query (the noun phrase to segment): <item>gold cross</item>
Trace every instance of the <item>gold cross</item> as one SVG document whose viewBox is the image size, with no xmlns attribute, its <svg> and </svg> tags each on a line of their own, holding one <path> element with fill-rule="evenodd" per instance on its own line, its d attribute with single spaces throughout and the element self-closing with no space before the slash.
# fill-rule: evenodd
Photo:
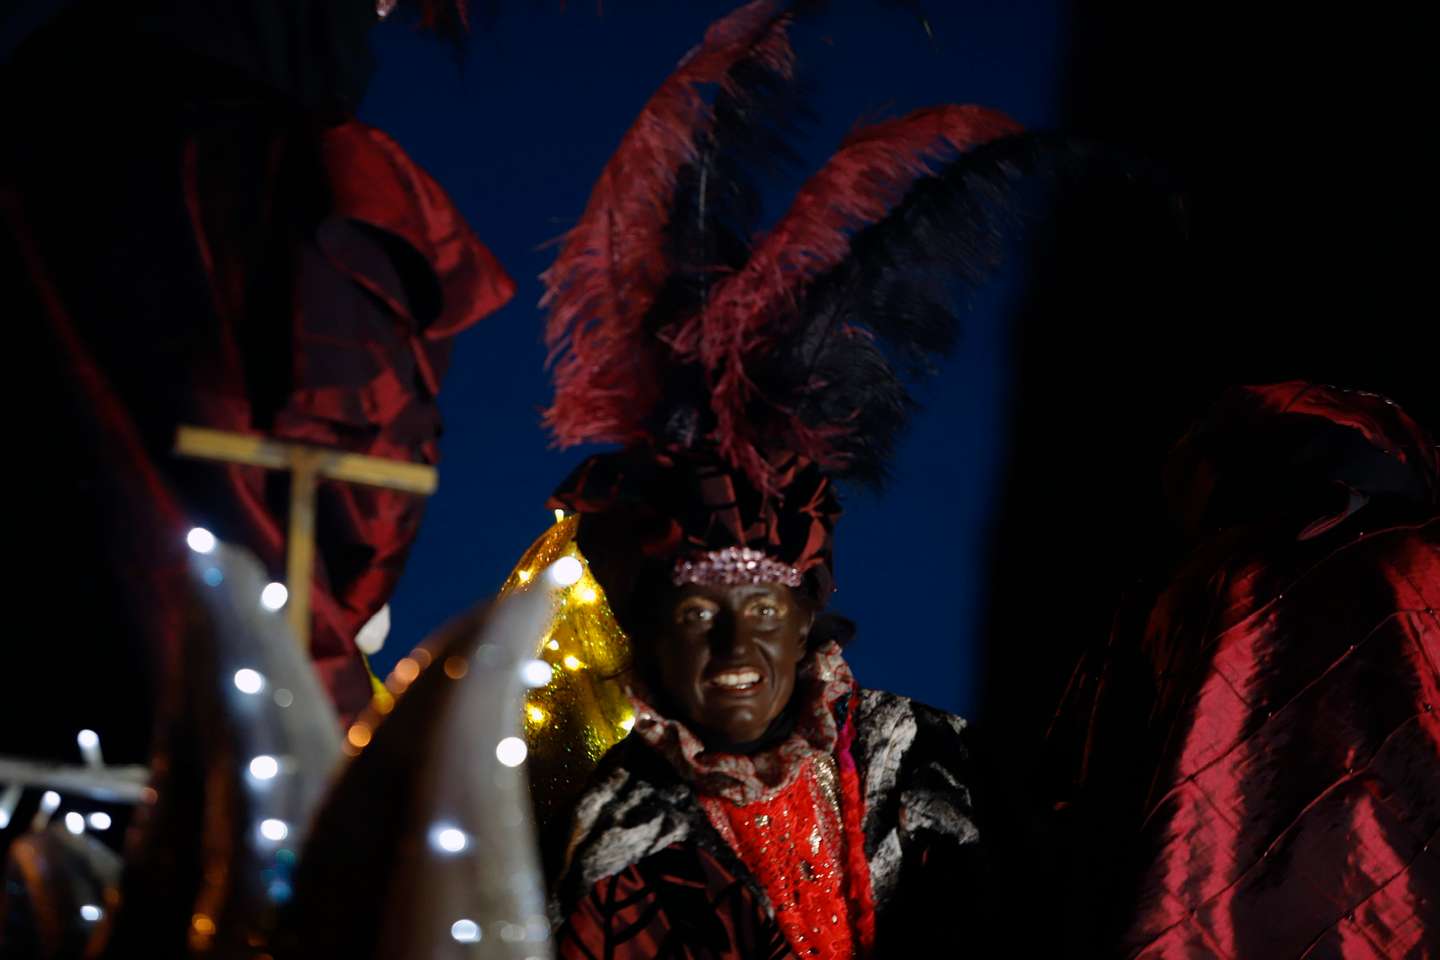
<svg viewBox="0 0 1440 960">
<path fill-rule="evenodd" d="M 302 649 L 308 652 L 310 635 L 310 592 L 314 560 L 315 499 L 318 482 L 323 479 L 362 484 L 427 496 L 436 491 L 437 471 L 431 466 L 205 428 L 182 426 L 177 435 L 176 452 L 191 457 L 290 471 L 291 477 L 286 560 L 287 616 Z"/>
</svg>

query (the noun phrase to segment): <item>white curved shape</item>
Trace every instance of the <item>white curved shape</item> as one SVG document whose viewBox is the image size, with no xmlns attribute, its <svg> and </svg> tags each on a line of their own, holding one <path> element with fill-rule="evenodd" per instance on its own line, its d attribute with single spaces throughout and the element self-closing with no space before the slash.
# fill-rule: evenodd
<svg viewBox="0 0 1440 960">
<path fill-rule="evenodd" d="M 391 612 L 387 603 L 370 618 L 357 634 L 355 640 L 356 645 L 364 654 L 371 655 L 381 651 L 391 629 Z"/>
</svg>

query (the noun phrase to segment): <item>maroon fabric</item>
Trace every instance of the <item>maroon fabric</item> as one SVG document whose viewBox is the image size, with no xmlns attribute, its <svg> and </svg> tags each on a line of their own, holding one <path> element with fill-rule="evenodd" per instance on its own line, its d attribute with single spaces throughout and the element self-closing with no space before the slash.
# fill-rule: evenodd
<svg viewBox="0 0 1440 960">
<path fill-rule="evenodd" d="M 449 360 L 450 338 L 509 300 L 514 284 L 474 236 L 439 187 L 381 131 L 350 121 L 317 133 L 319 188 L 329 192 L 329 208 L 308 236 L 292 238 L 298 248 L 290 313 L 291 383 L 268 424 L 252 393 L 215 396 L 202 386 L 198 390 L 209 415 L 205 424 L 245 432 L 261 430 L 281 439 L 344 449 L 397 460 L 437 463 L 440 419 L 435 397 Z M 358 710 L 369 700 L 369 682 L 352 641 L 361 626 L 385 603 L 397 582 L 424 508 L 415 496 L 372 488 L 333 484 L 323 486 L 319 506 L 312 654 L 343 712 Z M 252 261 L 245 250 L 226 243 L 238 230 L 260 228 L 252 208 L 230 209 L 229 181 L 235 170 L 220 153 L 230 146 L 223 140 L 187 144 L 187 203 L 216 294 L 216 309 L 222 324 L 236 331 L 252 320 Z M 240 508 L 238 536 L 274 569 L 283 569 L 284 506 L 266 493 L 278 484 L 254 468 L 226 468 L 229 501 Z M 296 146 L 279 138 L 269 144 L 277 182 L 290 174 L 278 166 Z M 268 206 L 275 198 L 262 194 L 255 199 Z"/>
<path fill-rule="evenodd" d="M 562 960 L 680 960 L 775 960 L 794 956 L 782 932 L 747 886 L 704 850 L 674 846 L 598 883 L 571 914 L 557 937 L 558 957 Z"/>
<path fill-rule="evenodd" d="M 142 598 L 171 597 L 185 591 L 186 551 L 181 536 L 158 537 L 140 532 L 185 530 L 181 508 L 158 467 L 147 458 L 142 440 L 80 334 L 54 279 L 33 243 L 19 196 L 8 186 L 0 190 L 0 227 L 15 275 L 26 277 L 26 286 L 11 304 L 19 315 L 28 311 L 43 324 L 39 356 L 49 356 L 69 373 L 68 390 L 61 404 L 61 414 L 81 428 L 64 436 L 46 435 L 27 448 L 41 464 L 61 472 L 105 463 L 114 469 L 105 479 L 110 492 L 91 507 L 119 512 L 122 504 L 124 521 L 104 552 L 90 556 L 125 574 L 126 583 Z M 162 672 L 175 662 L 174 643 L 181 631 L 179 604 L 157 604 L 148 609 L 146 636 L 120 639 L 112 649 L 122 655 L 144 650 L 148 666 Z M 48 539 L 25 536 L 33 531 L 31 514 L 23 512 L 14 525 L 21 542 L 30 544 L 43 577 L 72 567 L 77 554 L 68 538 L 64 515 L 38 517 L 49 529 Z M 36 679 L 49 673 L 25 669 L 26 660 L 42 652 L 32 643 L 19 644 L 22 656 L 19 674 Z M 79 523 L 91 525 L 98 520 L 75 503 L 73 512 Z M 98 598 L 82 590 L 75 599 L 82 609 Z M 36 729 L 24 725 L 20 735 L 36 747 Z M 56 550 L 65 551 L 64 566 L 56 562 Z M 45 592 L 25 594 L 43 601 Z M 83 651 L 87 644 L 81 636 L 77 645 Z M 66 490 L 63 475 L 55 485 Z"/>
<path fill-rule="evenodd" d="M 1436 448 L 1413 422 L 1383 398 L 1293 383 L 1237 390 L 1177 449 L 1170 490 L 1196 536 L 1188 558 L 1143 616 L 1124 616 L 1103 658 L 1083 666 L 1057 729 L 1077 719 L 1087 730 L 1076 798 L 1092 858 L 1118 865 L 1113 883 L 1088 894 L 1113 917 L 1124 955 L 1155 957 L 1440 957 L 1440 715 L 1440 487 Z"/>
<path fill-rule="evenodd" d="M 6 253 L 5 284 L 57 400 L 25 420 L 37 436 L 25 444 L 54 470 L 55 482 L 31 493 L 35 517 L 19 524 L 22 540 L 60 539 L 37 563 L 43 571 L 62 547 L 99 565 L 67 629 L 77 644 L 76 674 L 55 680 L 56 691 L 104 724 L 116 759 L 140 759 L 146 696 L 138 682 L 172 611 L 149 556 L 170 556 L 193 523 L 254 551 L 276 579 L 283 577 L 287 478 L 264 470 L 180 460 L 172 451 L 177 426 L 186 423 L 330 446 L 408 461 L 435 463 L 440 422 L 435 394 L 447 367 L 451 337 L 507 301 L 514 287 L 432 180 L 383 134 L 352 121 L 329 125 L 239 86 L 227 75 L 192 77 L 225 93 L 193 113 L 164 100 L 134 101 L 144 109 L 81 127 L 60 114 L 37 112 L 5 153 L 0 182 L 7 194 Z M 318 504 L 313 644 L 316 665 L 343 714 L 363 707 L 371 689 L 352 637 L 393 591 L 424 506 L 417 497 L 323 483 Z M 73 741 L 74 722 L 56 699 L 56 745 Z M 51 746 L 30 735 L 20 749 L 44 754 Z M 96 162 L 94 143 L 124 144 Z"/>
</svg>

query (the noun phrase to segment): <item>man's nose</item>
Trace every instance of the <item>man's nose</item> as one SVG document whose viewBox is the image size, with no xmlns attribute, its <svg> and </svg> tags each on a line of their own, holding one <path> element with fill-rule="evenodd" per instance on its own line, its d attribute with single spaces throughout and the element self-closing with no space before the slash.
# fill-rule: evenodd
<svg viewBox="0 0 1440 960">
<path fill-rule="evenodd" d="M 722 613 L 717 617 L 712 633 L 712 652 L 719 657 L 736 660 L 742 659 L 748 654 L 753 643 L 751 634 L 736 617 L 728 613 Z"/>
</svg>

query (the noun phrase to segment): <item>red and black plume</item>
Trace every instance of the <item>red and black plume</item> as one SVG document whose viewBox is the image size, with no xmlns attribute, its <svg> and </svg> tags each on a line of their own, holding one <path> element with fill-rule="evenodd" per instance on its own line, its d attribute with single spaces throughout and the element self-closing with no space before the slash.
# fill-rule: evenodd
<svg viewBox="0 0 1440 960">
<path fill-rule="evenodd" d="M 616 443 L 626 449 L 590 458 L 555 492 L 550 504 L 581 514 L 580 545 L 619 611 L 637 584 L 694 555 L 746 546 L 801 572 L 810 594 L 823 604 L 832 584 L 831 533 L 840 512 L 834 479 L 878 486 L 914 403 L 907 384 L 955 346 L 966 293 L 988 275 L 1018 182 L 1086 161 L 1086 147 L 1021 133 L 1015 122 L 986 107 L 943 105 L 857 129 L 800 189 L 785 212 L 769 229 L 759 230 L 758 181 L 768 166 L 792 160 L 791 129 L 802 112 L 788 37 L 795 8 L 772 0 L 756 0 L 719 21 L 650 99 L 600 176 L 581 220 L 566 236 L 545 281 L 546 335 L 557 392 L 544 418 L 557 444 Z"/>
<path fill-rule="evenodd" d="M 789 5 L 759 0 L 718 21 L 649 101 L 602 173 L 585 212 L 546 275 L 547 332 L 557 392 L 545 420 L 561 447 L 590 441 L 707 449 L 766 494 L 778 493 L 775 461 L 782 452 L 814 461 L 836 476 L 877 483 L 911 405 L 906 376 L 954 346 L 958 327 L 957 289 L 981 275 L 990 255 L 991 203 L 1018 174 L 1019 126 L 997 112 L 976 106 L 940 106 L 856 130 L 802 188 L 780 221 L 757 237 L 754 174 L 763 163 L 787 156 L 789 126 L 799 109 L 793 95 Z M 932 210 L 911 198 L 934 200 Z"/>
<path fill-rule="evenodd" d="M 707 150 L 713 150 L 714 123 L 749 98 L 752 85 L 789 78 L 793 56 L 786 35 L 789 15 L 780 3 L 757 0 L 716 23 L 649 100 L 600 175 L 581 219 L 566 235 L 555 263 L 543 276 L 547 291 L 541 305 L 548 309 L 546 341 L 551 353 L 557 395 L 544 420 L 561 446 L 592 442 L 635 443 L 650 439 L 649 415 L 658 403 L 671 352 L 655 337 L 651 312 L 676 279 L 709 269 L 710 263 L 683 262 L 672 239 L 686 228 L 676 195 L 720 196 L 725 192 L 695 181 Z M 704 229 L 690 233 L 716 247 L 723 245 L 722 234 Z"/>
</svg>

